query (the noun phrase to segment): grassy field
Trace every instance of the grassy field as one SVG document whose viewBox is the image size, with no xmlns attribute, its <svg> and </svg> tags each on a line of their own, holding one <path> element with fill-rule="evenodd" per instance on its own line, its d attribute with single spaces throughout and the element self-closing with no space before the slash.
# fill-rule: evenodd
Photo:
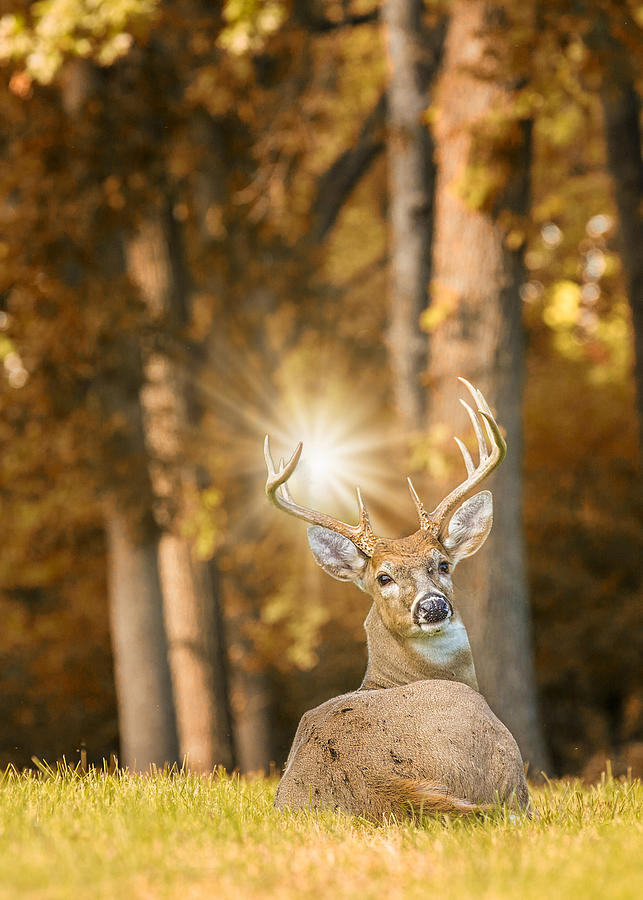
<svg viewBox="0 0 643 900">
<path fill-rule="evenodd" d="M 9 771 L 0 777 L 0 898 L 133 898 L 210 898 L 238 900 L 249 898 L 333 898 L 478 898 L 570 898 L 582 900 L 643 897 L 643 790 L 640 782 L 605 779 L 591 789 L 572 782 L 556 782 L 534 792 L 538 819 L 512 821 L 502 811 L 483 819 L 375 825 L 329 813 L 280 813 L 271 808 L 275 781 L 160 774 L 147 777 L 66 770 L 22 776 Z"/>
</svg>

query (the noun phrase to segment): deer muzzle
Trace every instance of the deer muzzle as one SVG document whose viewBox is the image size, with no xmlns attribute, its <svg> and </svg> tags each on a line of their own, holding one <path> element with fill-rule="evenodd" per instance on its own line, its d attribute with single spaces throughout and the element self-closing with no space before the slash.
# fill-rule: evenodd
<svg viewBox="0 0 643 900">
<path fill-rule="evenodd" d="M 453 614 L 453 609 L 449 601 L 444 595 L 437 593 L 431 593 L 418 601 L 415 607 L 413 615 L 414 623 L 418 625 L 429 624 L 436 624 L 442 622 Z"/>
</svg>

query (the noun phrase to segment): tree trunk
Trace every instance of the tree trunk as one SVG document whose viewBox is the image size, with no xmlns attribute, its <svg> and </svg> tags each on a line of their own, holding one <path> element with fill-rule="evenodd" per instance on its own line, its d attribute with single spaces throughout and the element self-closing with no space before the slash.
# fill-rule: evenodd
<svg viewBox="0 0 643 900">
<path fill-rule="evenodd" d="M 194 770 L 208 771 L 219 764 L 231 769 L 235 763 L 227 685 L 227 666 L 220 613 L 209 562 L 197 559 L 188 540 L 181 535 L 178 520 L 183 512 L 186 494 L 195 496 L 202 486 L 196 465 L 187 461 L 186 436 L 196 430 L 195 407 L 189 382 L 190 372 L 188 355 L 183 347 L 184 333 L 189 323 L 188 291 L 176 226 L 169 203 L 157 220 L 148 219 L 128 247 L 128 262 L 130 273 L 139 286 L 149 307 L 166 324 L 165 336 L 172 353 L 153 353 L 147 368 L 148 384 L 144 394 L 147 440 L 160 464 L 153 479 L 155 491 L 164 509 L 165 530 L 158 546 L 171 670 L 174 689 L 180 754 Z"/>
<path fill-rule="evenodd" d="M 231 768 L 235 765 L 231 747 L 232 730 L 228 706 L 227 672 L 216 674 L 215 664 L 224 645 L 217 600 L 208 563 L 194 560 L 187 540 L 166 532 L 161 537 L 159 549 L 160 572 L 165 601 L 165 621 L 169 639 L 170 659 L 174 678 L 175 700 L 182 759 L 186 757 L 191 768 L 207 772 L 218 764 Z"/>
<path fill-rule="evenodd" d="M 152 764 L 174 763 L 179 759 L 166 640 L 163 622 L 163 603 L 157 565 L 158 540 L 154 528 L 133 528 L 129 518 L 113 498 L 106 503 L 105 517 L 107 538 L 111 632 L 114 658 L 121 752 L 120 763 L 133 770 L 144 771 Z"/>
<path fill-rule="evenodd" d="M 627 294 L 631 308 L 634 336 L 635 370 L 639 430 L 639 454 L 643 474 L 643 161 L 641 153 L 640 101 L 627 65 L 627 50 L 621 46 L 619 54 L 607 64 L 601 93 L 608 164 L 619 218 L 620 246 Z"/>
<path fill-rule="evenodd" d="M 507 248 L 506 231 L 497 220 L 500 210 L 526 213 L 528 198 L 529 127 L 523 123 L 518 134 L 512 174 L 492 212 L 472 211 L 459 199 L 457 186 L 469 159 L 473 134 L 484 129 L 484 116 L 495 106 L 509 107 L 511 95 L 497 80 L 477 77 L 486 64 L 484 32 L 489 8 L 486 3 L 461 0 L 453 6 L 439 87 L 436 138 L 438 166 L 434 252 L 434 302 L 446 303 L 449 312 L 433 332 L 429 346 L 430 426 L 444 425 L 445 434 L 461 431 L 466 417 L 454 421 L 461 389 L 456 377 L 463 374 L 485 393 L 507 434 L 508 456 L 494 482 L 495 519 L 491 537 L 479 555 L 465 562 L 457 575 L 457 593 L 468 628 L 481 689 L 491 706 L 514 734 L 526 759 L 537 770 L 548 766 L 537 707 L 522 521 L 522 398 L 524 355 L 519 287 L 523 277 L 521 253 Z"/>
<path fill-rule="evenodd" d="M 424 24 L 424 3 L 420 0 L 385 0 L 382 11 L 386 32 L 390 69 L 387 103 L 387 127 L 389 174 L 390 271 L 388 348 L 394 396 L 402 427 L 407 434 L 421 427 L 425 404 L 425 393 L 422 377 L 426 364 L 426 344 L 419 327 L 420 314 L 427 304 L 431 262 L 434 174 L 432 137 L 423 116 L 428 106 L 428 88 L 434 73 L 442 37 L 441 28 L 429 33 Z"/>
<path fill-rule="evenodd" d="M 104 407 L 106 416 L 119 424 L 104 445 L 106 477 L 104 511 L 107 548 L 110 625 L 119 720 L 120 763 L 134 770 L 145 771 L 153 764 L 161 766 L 178 762 L 178 747 L 158 563 L 158 531 L 153 516 L 153 502 L 144 435 L 140 394 L 143 379 L 139 345 L 135 336 L 116 331 L 113 337 L 115 345 L 105 355 L 105 359 L 115 358 L 97 378 L 94 388 Z M 96 66 L 88 60 L 76 59 L 67 62 L 61 74 L 63 107 L 70 118 L 76 118 L 101 85 Z M 106 285 L 123 276 L 125 265 L 121 232 L 113 228 L 106 228 L 100 250 L 99 262 Z M 111 133 L 111 115 L 106 111 L 104 126 L 106 135 Z"/>
<path fill-rule="evenodd" d="M 236 744 L 239 771 L 243 774 L 248 774 L 268 771 L 271 763 L 270 750 L 272 743 L 271 714 L 271 693 L 265 672 L 260 669 L 249 669 L 245 667 L 244 660 L 240 660 L 234 671 L 232 692 L 236 726 Z"/>
</svg>

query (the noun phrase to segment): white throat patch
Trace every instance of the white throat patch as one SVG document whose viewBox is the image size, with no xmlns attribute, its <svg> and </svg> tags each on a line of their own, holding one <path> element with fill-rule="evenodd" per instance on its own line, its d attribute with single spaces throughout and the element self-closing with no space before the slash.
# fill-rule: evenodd
<svg viewBox="0 0 643 900">
<path fill-rule="evenodd" d="M 408 643 L 416 653 L 429 663 L 436 666 L 448 666 L 452 658 L 459 652 L 463 650 L 470 651 L 470 647 L 467 632 L 463 623 L 450 621 L 441 631 L 409 639 Z"/>
</svg>

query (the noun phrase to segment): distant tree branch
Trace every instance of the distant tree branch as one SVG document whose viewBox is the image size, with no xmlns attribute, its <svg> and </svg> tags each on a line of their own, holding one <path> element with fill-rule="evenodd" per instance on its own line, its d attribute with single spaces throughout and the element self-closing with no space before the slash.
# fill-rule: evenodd
<svg viewBox="0 0 643 900">
<path fill-rule="evenodd" d="M 341 19 L 333 19 L 327 18 L 316 9 L 317 4 L 308 0 L 294 0 L 293 18 L 302 26 L 310 32 L 316 34 L 322 34 L 375 22 L 379 19 L 380 7 L 378 2 L 370 11 L 352 14 L 345 12 Z"/>
<path fill-rule="evenodd" d="M 338 285 L 338 290 L 343 293 L 365 283 L 388 265 L 389 261 L 389 254 L 387 252 L 382 254 L 359 269 L 353 274 Z"/>
<path fill-rule="evenodd" d="M 303 23 L 308 30 L 321 34 L 345 28 L 358 26 L 364 24 L 369 24 L 378 21 L 380 12 L 378 7 L 366 13 L 349 15 L 337 21 L 313 16 L 308 14 L 303 17 Z"/>
<path fill-rule="evenodd" d="M 345 202 L 355 187 L 368 170 L 375 159 L 385 148 L 385 127 L 386 97 L 383 93 L 362 124 L 356 143 L 340 154 L 319 180 L 316 195 L 311 208 L 312 225 L 308 237 L 315 242 L 321 242 L 332 228 Z"/>
</svg>

